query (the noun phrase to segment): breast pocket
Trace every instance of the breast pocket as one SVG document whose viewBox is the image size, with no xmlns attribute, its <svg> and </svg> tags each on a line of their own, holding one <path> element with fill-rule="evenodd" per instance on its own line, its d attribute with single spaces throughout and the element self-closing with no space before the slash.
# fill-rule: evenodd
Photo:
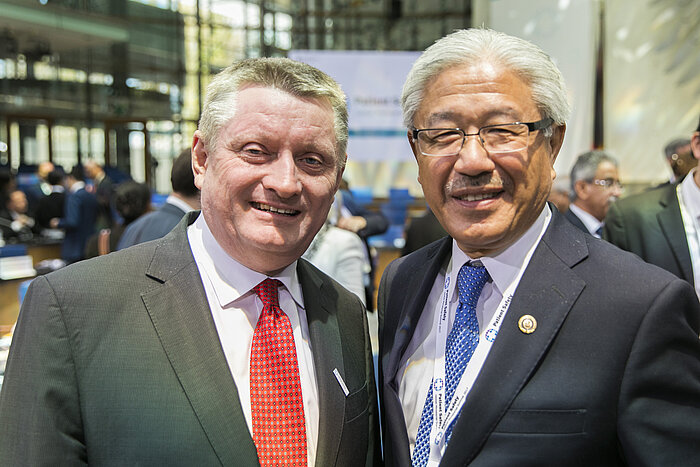
<svg viewBox="0 0 700 467">
<path fill-rule="evenodd" d="M 348 395 L 345 400 L 345 423 L 349 423 L 361 415 L 368 410 L 368 402 L 369 404 L 367 388 L 367 383 L 365 380 L 365 384 L 358 390 Z"/>
<path fill-rule="evenodd" d="M 494 430 L 495 433 L 532 434 L 577 434 L 585 432 L 586 409 L 580 409 L 563 410 L 523 409 L 514 409 L 508 411 L 503 417 Z"/>
</svg>

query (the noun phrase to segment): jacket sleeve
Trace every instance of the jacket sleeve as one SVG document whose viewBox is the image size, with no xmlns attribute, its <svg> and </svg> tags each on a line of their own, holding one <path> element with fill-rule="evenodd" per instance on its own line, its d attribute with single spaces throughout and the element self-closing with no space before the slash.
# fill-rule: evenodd
<svg viewBox="0 0 700 467">
<path fill-rule="evenodd" d="M 26 465 L 38 466 L 87 464 L 82 428 L 75 364 L 73 360 L 70 331 L 66 327 L 55 293 L 45 276 L 40 276 L 33 281 L 25 297 L 13 338 L 0 398 L 0 458 L 3 465 L 11 466 Z"/>
</svg>

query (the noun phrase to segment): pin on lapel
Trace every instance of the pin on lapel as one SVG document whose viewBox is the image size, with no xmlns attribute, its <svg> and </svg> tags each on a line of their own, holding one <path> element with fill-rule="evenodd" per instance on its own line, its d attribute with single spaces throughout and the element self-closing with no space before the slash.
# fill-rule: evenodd
<svg viewBox="0 0 700 467">
<path fill-rule="evenodd" d="M 518 326 L 521 332 L 525 334 L 531 334 L 536 330 L 537 326 L 537 322 L 535 318 L 531 315 L 524 315 L 520 317 L 518 322 Z"/>
</svg>

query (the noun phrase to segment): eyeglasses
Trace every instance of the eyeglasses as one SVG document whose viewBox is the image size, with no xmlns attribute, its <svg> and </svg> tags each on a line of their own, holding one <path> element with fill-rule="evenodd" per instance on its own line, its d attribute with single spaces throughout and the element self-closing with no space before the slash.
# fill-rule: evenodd
<svg viewBox="0 0 700 467">
<path fill-rule="evenodd" d="M 412 129 L 412 138 L 417 144 L 419 151 L 426 156 L 450 156 L 457 155 L 461 150 L 468 136 L 478 136 L 478 140 L 484 149 L 490 154 L 515 152 L 520 151 L 528 147 L 530 132 L 546 128 L 553 124 L 553 120 L 549 117 L 535 122 L 519 122 L 482 126 L 477 133 L 467 133 L 459 128 L 446 128 Z"/>
<path fill-rule="evenodd" d="M 589 182 L 600 186 L 606 189 L 611 189 L 614 187 L 618 188 L 618 189 L 623 191 L 624 187 L 620 181 L 613 179 L 610 178 L 606 179 L 594 179 Z"/>
</svg>

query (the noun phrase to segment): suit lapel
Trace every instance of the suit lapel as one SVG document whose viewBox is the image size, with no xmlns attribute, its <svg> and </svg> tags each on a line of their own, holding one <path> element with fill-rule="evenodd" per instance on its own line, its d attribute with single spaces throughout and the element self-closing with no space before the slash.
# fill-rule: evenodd
<svg viewBox="0 0 700 467">
<path fill-rule="evenodd" d="M 693 277 L 691 260 L 677 196 L 676 191 L 676 185 L 672 185 L 666 191 L 665 195 L 659 201 L 662 207 L 657 215 L 657 219 L 664 235 L 678 263 L 686 281 L 693 282 Z"/>
<path fill-rule="evenodd" d="M 345 397 L 333 373 L 336 368 L 341 375 L 345 374 L 342 352 L 341 339 L 334 303 L 337 293 L 315 273 L 304 260 L 299 260 L 297 268 L 301 285 L 308 324 L 318 388 L 319 404 L 319 434 L 315 465 L 335 465 L 341 439 L 345 406 Z"/>
<path fill-rule="evenodd" d="M 401 361 L 412 338 L 426 302 L 438 273 L 451 252 L 452 238 L 448 237 L 437 243 L 430 246 L 423 257 L 410 257 L 409 261 L 415 261 L 416 266 L 405 282 L 399 281 L 383 284 L 384 288 L 388 287 L 389 291 L 382 291 L 391 298 L 386 314 L 387 318 L 398 314 L 398 321 L 384 324 L 390 335 L 380 335 L 381 376 L 383 395 L 382 410 L 387 415 L 383 416 L 383 420 L 386 425 L 384 429 L 389 440 L 385 448 L 385 455 L 388 465 L 404 466 L 410 464 L 409 441 L 398 391 L 397 378 Z M 385 356 L 384 348 L 389 349 L 389 355 Z"/>
<path fill-rule="evenodd" d="M 416 326 L 439 271 L 451 251 L 452 239 L 448 237 L 432 247 L 427 253 L 426 258 L 410 277 L 409 282 L 404 284 L 392 284 L 392 289 L 389 293 L 391 297 L 411 297 L 410 302 L 401 308 L 397 326 L 390 326 L 390 329 L 403 332 L 396 332 L 389 358 L 382 362 L 384 375 L 391 375 L 393 380 L 386 382 L 397 392 L 395 381 L 401 361 L 415 331 Z M 417 291 L 416 296 L 412 295 L 412 291 Z"/>
<path fill-rule="evenodd" d="M 142 295 L 143 300 L 165 352 L 196 415 L 213 448 L 223 465 L 257 465 L 257 453 L 245 421 L 235 384 L 229 370 L 210 311 L 198 270 L 192 256 L 186 236 L 186 227 L 196 218 L 198 213 L 190 213 L 157 247 L 146 275 L 161 283 Z"/>
<path fill-rule="evenodd" d="M 443 465 L 463 465 L 472 461 L 541 361 L 585 284 L 570 268 L 588 255 L 584 233 L 567 223 L 559 215 L 555 215 L 549 228 L 536 250 L 517 289 L 496 340 L 453 429 L 452 442 L 448 445 L 443 458 Z M 518 319 L 526 313 L 535 317 L 537 324 L 536 331 L 528 335 L 519 330 Z"/>
</svg>

